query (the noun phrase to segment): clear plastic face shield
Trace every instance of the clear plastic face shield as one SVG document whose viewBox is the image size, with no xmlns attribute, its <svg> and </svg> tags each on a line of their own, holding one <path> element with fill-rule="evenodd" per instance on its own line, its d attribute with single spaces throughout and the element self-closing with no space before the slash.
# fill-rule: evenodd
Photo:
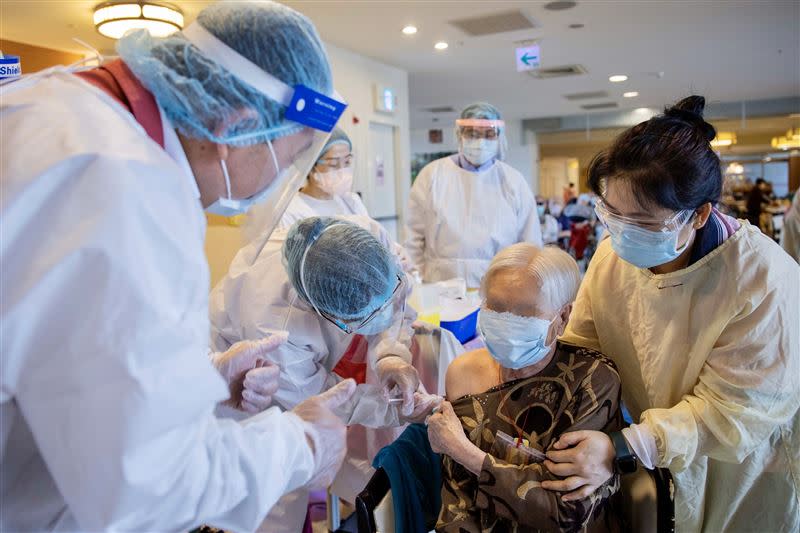
<svg viewBox="0 0 800 533">
<path fill-rule="evenodd" d="M 318 315 L 337 327 L 344 334 L 378 335 L 382 333 L 397 340 L 401 332 L 405 314 L 406 299 L 408 291 L 405 276 L 396 273 L 396 284 L 390 296 L 379 306 L 366 312 L 364 316 L 353 319 L 344 319 L 322 310 L 312 296 L 307 284 L 306 260 L 310 251 L 314 245 L 324 233 L 339 224 L 332 224 L 319 233 L 309 244 L 303 254 L 300 266 L 300 281 L 309 303 Z"/>
<path fill-rule="evenodd" d="M 456 136 L 461 151 L 468 160 L 474 164 L 482 164 L 494 157 L 504 160 L 507 149 L 507 143 L 505 133 L 505 124 L 503 120 L 469 118 L 469 119 L 456 119 Z"/>
<path fill-rule="evenodd" d="M 336 93 L 331 97 L 321 94 L 301 85 L 291 87 L 263 70 L 218 39 L 195 21 L 181 33 L 206 56 L 226 69 L 232 74 L 274 101 L 286 107 L 285 116 L 287 134 L 266 142 L 277 170 L 271 181 L 260 191 L 244 199 L 226 198 L 232 207 L 241 209 L 242 205 L 237 202 L 253 205 L 248 223 L 248 233 L 264 236 L 264 243 L 277 225 L 283 213 L 317 161 L 336 123 L 347 106 Z M 230 140 L 232 144 L 247 144 L 248 140 L 263 137 L 265 132 L 253 131 Z"/>
</svg>

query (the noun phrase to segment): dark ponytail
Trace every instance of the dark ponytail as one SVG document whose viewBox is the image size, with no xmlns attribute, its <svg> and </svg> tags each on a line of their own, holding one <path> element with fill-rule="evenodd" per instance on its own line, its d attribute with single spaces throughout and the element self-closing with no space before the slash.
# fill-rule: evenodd
<svg viewBox="0 0 800 533">
<path fill-rule="evenodd" d="M 618 179 L 625 180 L 642 207 L 660 206 L 675 211 L 697 208 L 706 203 L 717 203 L 722 193 L 722 176 L 720 162 L 709 142 L 717 135 L 714 127 L 702 118 L 706 100 L 701 96 L 691 96 L 664 110 L 664 115 L 658 115 L 627 130 L 618 136 L 611 147 L 599 153 L 590 164 L 588 172 L 588 184 L 595 193 L 602 196 L 608 181 Z"/>
</svg>

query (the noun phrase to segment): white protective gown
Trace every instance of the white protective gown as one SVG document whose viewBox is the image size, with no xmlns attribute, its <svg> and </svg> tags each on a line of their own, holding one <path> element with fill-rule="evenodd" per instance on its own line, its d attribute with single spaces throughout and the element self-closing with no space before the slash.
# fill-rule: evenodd
<svg viewBox="0 0 800 533">
<path fill-rule="evenodd" d="M 782 248 L 800 264 L 800 189 L 794 195 L 792 204 L 784 217 L 783 227 L 781 231 L 781 244 Z"/>
<path fill-rule="evenodd" d="M 449 156 L 431 163 L 422 169 L 411 189 L 408 212 L 408 238 L 404 246 L 420 271 L 425 282 L 436 282 L 458 277 L 465 278 L 468 288 L 478 288 L 492 258 L 502 249 L 517 242 L 529 242 L 542 247 L 542 237 L 535 199 L 529 185 L 520 173 L 502 161 L 497 161 L 483 172 L 472 172 L 462 169 Z"/>
<path fill-rule="evenodd" d="M 278 226 L 287 229 L 297 221 L 314 216 L 358 215 L 363 216 L 369 216 L 367 209 L 360 197 L 355 193 L 334 196 L 328 200 L 318 199 L 300 192 L 294 196 L 283 215 Z"/>
<path fill-rule="evenodd" d="M 299 417 L 271 409 L 242 423 L 213 417 L 214 406 L 229 395 L 227 386 L 208 358 L 208 270 L 203 247 L 205 224 L 196 186 L 184 158 L 179 164 L 147 136 L 128 112 L 99 90 L 61 70 L 3 87 L 0 115 L 2 198 L 0 341 L 2 364 L 0 398 L 0 531 L 41 530 L 185 531 L 204 522 L 233 531 L 252 531 L 281 495 L 306 483 L 312 474 L 313 460 Z"/>
<path fill-rule="evenodd" d="M 715 250 L 693 265 L 671 274 L 657 275 L 626 263 L 613 252 L 608 239 L 604 241 L 591 261 L 563 340 L 602 351 L 614 360 L 620 372 L 624 400 L 635 420 L 641 419 L 655 436 L 657 452 L 656 466 L 669 468 L 676 482 L 676 531 L 728 531 L 797 532 L 800 526 L 800 268 L 777 245 L 745 221 L 740 229 Z"/>
</svg>

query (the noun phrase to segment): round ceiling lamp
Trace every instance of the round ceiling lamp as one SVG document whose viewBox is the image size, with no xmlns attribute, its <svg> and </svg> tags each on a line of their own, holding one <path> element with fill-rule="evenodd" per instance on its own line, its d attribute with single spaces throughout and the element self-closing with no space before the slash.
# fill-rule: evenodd
<svg viewBox="0 0 800 533">
<path fill-rule="evenodd" d="M 128 31 L 136 29 L 146 29 L 155 37 L 164 37 L 182 29 L 184 25 L 184 16 L 178 7 L 166 3 L 146 1 L 116 1 L 101 4 L 95 7 L 93 19 L 97 31 L 104 36 L 114 39 L 119 39 Z"/>
</svg>

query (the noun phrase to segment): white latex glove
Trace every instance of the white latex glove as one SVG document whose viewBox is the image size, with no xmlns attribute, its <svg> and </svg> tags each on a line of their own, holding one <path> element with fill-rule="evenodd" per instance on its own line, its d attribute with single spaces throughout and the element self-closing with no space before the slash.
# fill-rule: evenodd
<svg viewBox="0 0 800 533">
<path fill-rule="evenodd" d="M 432 415 L 434 409 L 440 407 L 444 400 L 441 396 L 428 394 L 423 392 L 414 392 L 414 405 L 412 413 L 407 416 L 401 416 L 402 423 L 420 423 L 425 422 L 428 417 Z"/>
<path fill-rule="evenodd" d="M 276 365 L 265 361 L 259 361 L 256 368 L 250 370 L 245 374 L 245 378 L 243 384 L 241 407 L 246 412 L 255 414 L 267 409 L 272 403 L 273 395 L 278 391 L 279 385 L 280 368 Z"/>
<path fill-rule="evenodd" d="M 404 416 L 409 416 L 413 413 L 414 407 L 414 395 L 420 385 L 418 373 L 416 369 L 399 356 L 388 355 L 382 358 L 376 363 L 376 372 L 388 400 L 390 392 L 394 389 L 398 389 L 402 395 L 403 401 L 400 412 Z"/>
<path fill-rule="evenodd" d="M 346 452 L 346 426 L 342 421 L 332 410 L 349 400 L 356 390 L 356 382 L 352 379 L 346 379 L 317 396 L 312 397 L 302 402 L 291 411 L 305 422 L 306 436 L 314 455 L 314 473 L 311 480 L 306 485 L 310 488 L 325 488 L 330 485 L 343 462 Z"/>
<path fill-rule="evenodd" d="M 288 332 L 280 332 L 256 341 L 241 341 L 236 343 L 224 353 L 216 353 L 211 356 L 212 363 L 229 385 L 230 395 L 229 399 L 226 403 L 234 407 L 251 412 L 259 412 L 250 410 L 258 406 L 263 406 L 268 399 L 271 404 L 271 395 L 274 391 L 265 395 L 271 388 L 269 382 L 273 373 L 277 381 L 277 367 L 267 362 L 266 354 L 274 350 L 288 339 Z M 251 400 L 243 399 L 244 383 L 250 372 L 254 373 L 253 379 L 249 381 L 251 392 L 247 394 Z"/>
</svg>

